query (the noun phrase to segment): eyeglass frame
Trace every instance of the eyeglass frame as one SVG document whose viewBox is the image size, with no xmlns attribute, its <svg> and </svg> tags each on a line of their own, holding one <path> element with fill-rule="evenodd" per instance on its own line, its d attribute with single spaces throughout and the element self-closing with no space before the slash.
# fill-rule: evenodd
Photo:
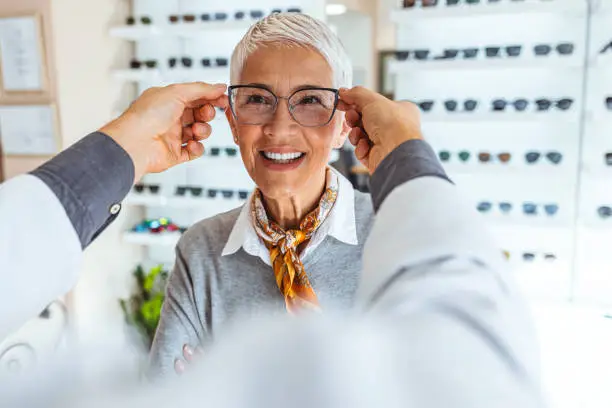
<svg viewBox="0 0 612 408">
<path fill-rule="evenodd" d="M 336 112 L 340 98 L 339 97 L 339 89 L 334 88 L 316 87 L 306 87 L 296 90 L 288 96 L 278 96 L 267 87 L 259 85 L 230 85 L 228 89 L 229 102 L 232 115 L 236 121 L 239 121 L 235 111 L 232 94 L 235 89 L 248 88 L 254 88 L 264 90 L 274 96 L 275 100 L 273 115 L 275 114 L 278 108 L 279 99 L 283 99 L 287 100 L 288 110 L 292 119 L 301 126 L 312 128 L 324 127 L 331 122 Z M 323 124 L 312 126 L 307 126 L 302 124 L 296 119 L 290 106 L 289 101 L 295 94 L 309 90 L 315 90 L 330 91 L 335 94 L 334 107 L 328 121 Z"/>
</svg>

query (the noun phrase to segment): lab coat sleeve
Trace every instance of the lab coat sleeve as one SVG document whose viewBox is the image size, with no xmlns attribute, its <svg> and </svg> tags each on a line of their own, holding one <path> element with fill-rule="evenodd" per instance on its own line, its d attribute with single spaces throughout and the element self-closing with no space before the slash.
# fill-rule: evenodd
<svg viewBox="0 0 612 408">
<path fill-rule="evenodd" d="M 541 406 L 537 343 L 530 315 L 500 249 L 485 227 L 482 217 L 445 176 L 431 148 L 421 141 L 411 141 L 404 144 L 386 158 L 374 175 L 372 180 L 373 198 L 378 211 L 373 229 L 364 250 L 364 271 L 359 294 L 361 305 L 371 314 L 390 319 L 402 349 L 397 355 L 406 360 L 404 375 L 414 378 L 414 401 L 428 401 L 427 406 Z"/>
<path fill-rule="evenodd" d="M 0 283 L 0 340 L 45 308 L 47 304 L 69 291 L 77 282 L 82 250 L 117 216 L 121 201 L 129 191 L 134 179 L 133 164 L 126 152 L 109 137 L 100 133 L 93 133 L 44 164 L 30 174 L 15 177 L 0 186 Z"/>
</svg>

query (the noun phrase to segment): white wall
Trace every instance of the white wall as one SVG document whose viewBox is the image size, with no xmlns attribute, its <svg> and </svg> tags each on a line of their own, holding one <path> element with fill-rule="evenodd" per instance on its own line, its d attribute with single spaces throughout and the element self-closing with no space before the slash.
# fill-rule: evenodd
<svg viewBox="0 0 612 408">
<path fill-rule="evenodd" d="M 111 80 L 110 69 L 128 60 L 132 47 L 126 42 L 110 38 L 107 31 L 111 24 L 120 24 L 129 13 L 129 3 L 124 0 L 109 0 L 93 2 L 77 0 L 52 1 L 52 8 L 56 61 L 58 105 L 61 113 L 61 132 L 65 147 L 100 127 L 111 118 L 114 108 L 120 100 L 122 88 Z M 129 209 L 124 207 L 122 216 L 86 251 L 81 280 L 75 290 L 71 294 L 69 303 L 76 340 L 86 342 L 103 341 L 112 345 L 123 345 L 126 341 L 118 299 L 129 295 L 131 271 L 140 257 L 136 247 L 123 245 L 120 239 L 120 232 L 131 224 Z"/>
</svg>

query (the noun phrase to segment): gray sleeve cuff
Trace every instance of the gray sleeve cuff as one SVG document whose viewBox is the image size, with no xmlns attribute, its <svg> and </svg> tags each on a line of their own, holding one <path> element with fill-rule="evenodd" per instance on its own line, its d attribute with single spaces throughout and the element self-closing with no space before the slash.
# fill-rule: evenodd
<svg viewBox="0 0 612 408">
<path fill-rule="evenodd" d="M 121 208 L 120 203 L 129 192 L 134 181 L 135 173 L 133 163 L 127 152 L 110 137 L 100 132 L 95 132 L 84 138 L 35 170 L 31 174 L 42 180 L 55 194 L 63 206 L 77 233 L 84 248 L 116 218 Z"/>
<path fill-rule="evenodd" d="M 375 211 L 377 212 L 385 199 L 395 188 L 413 179 L 425 176 L 433 176 L 442 178 L 451 182 L 441 165 L 435 153 L 429 144 L 422 140 L 418 139 L 414 139 L 405 142 L 399 146 L 384 159 L 374 173 L 371 180 L 371 193 Z"/>
</svg>

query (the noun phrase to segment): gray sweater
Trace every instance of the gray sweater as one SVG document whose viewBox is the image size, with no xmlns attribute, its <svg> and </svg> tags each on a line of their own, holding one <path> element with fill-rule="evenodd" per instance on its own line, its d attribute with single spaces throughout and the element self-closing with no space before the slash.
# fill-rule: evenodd
<svg viewBox="0 0 612 408">
<path fill-rule="evenodd" d="M 209 343 L 220 329 L 239 318 L 247 318 L 272 312 L 286 313 L 284 299 L 277 286 L 272 268 L 260 259 L 247 253 L 242 248 L 234 254 L 222 256 L 222 251 L 242 209 L 238 209 L 201 221 L 186 232 L 177 246 L 176 263 L 170 278 L 160 323 L 152 347 L 150 363 L 150 374 L 155 377 L 165 377 L 174 373 L 174 361 L 181 356 L 184 344 L 195 345 Z M 304 260 L 304 266 L 323 310 L 350 308 L 354 303 L 359 282 L 363 245 L 373 222 L 372 202 L 369 195 L 355 191 L 355 211 L 358 245 L 349 245 L 329 236 Z"/>
</svg>

